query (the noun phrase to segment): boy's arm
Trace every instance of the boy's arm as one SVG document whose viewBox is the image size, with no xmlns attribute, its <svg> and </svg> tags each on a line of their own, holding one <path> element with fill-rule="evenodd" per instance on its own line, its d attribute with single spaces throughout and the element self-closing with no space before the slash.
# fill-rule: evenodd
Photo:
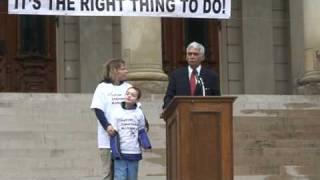
<svg viewBox="0 0 320 180">
<path fill-rule="evenodd" d="M 141 145 L 144 149 L 151 149 L 152 147 L 148 136 L 147 133 L 145 126 L 146 126 L 145 123 L 146 122 L 145 119 L 144 114 L 143 117 L 140 121 L 139 125 L 138 139 Z"/>
<path fill-rule="evenodd" d="M 141 145 L 144 149 L 151 149 L 152 147 L 152 146 L 146 131 L 145 129 L 140 129 L 139 132 L 138 139 Z"/>
</svg>

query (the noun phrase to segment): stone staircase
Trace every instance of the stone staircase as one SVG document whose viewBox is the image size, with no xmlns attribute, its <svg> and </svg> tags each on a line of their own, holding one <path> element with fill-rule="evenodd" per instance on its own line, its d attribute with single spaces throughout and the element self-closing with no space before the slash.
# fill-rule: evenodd
<svg viewBox="0 0 320 180">
<path fill-rule="evenodd" d="M 0 180 L 89 180 L 96 180 L 101 179 L 101 166 L 99 158 L 96 140 L 96 118 L 89 108 L 91 102 L 92 94 L 38 94 L 0 93 L 0 119 L 1 123 L 0 130 Z M 154 149 L 150 152 L 144 153 L 144 159 L 140 165 L 140 179 L 165 179 L 165 129 L 164 122 L 159 120 L 161 110 L 160 105 L 155 106 L 155 104 L 151 102 L 153 97 L 152 95 L 144 99 L 148 102 L 143 103 L 147 110 L 145 110 L 152 127 L 150 133 Z"/>
<path fill-rule="evenodd" d="M 96 142 L 96 120 L 94 115 L 89 109 L 92 94 L 53 94 L 31 93 L 0 93 L 0 180 L 100 180 L 101 169 Z M 252 95 L 240 95 L 234 103 L 234 165 L 235 180 L 313 180 L 320 179 L 320 96 L 274 96 Z M 139 180 L 166 180 L 165 143 L 165 125 L 160 116 L 163 95 L 153 95 L 144 95 L 142 102 L 144 111 L 151 125 L 150 135 L 153 146 L 153 151 L 144 153 L 144 159 L 140 162 Z"/>
<path fill-rule="evenodd" d="M 320 179 L 320 112 L 320 96 L 263 96 L 239 96 L 234 105 L 234 139 L 235 175 L 241 176 L 244 175 L 261 175 L 260 177 L 269 180 L 294 180 L 299 179 L 303 180 Z"/>
<path fill-rule="evenodd" d="M 0 117 L 1 121 L 0 132 L 1 143 L 0 144 L 0 179 L 69 179 L 75 177 L 94 177 L 100 174 L 98 155 L 96 144 L 95 122 L 92 114 L 88 112 L 89 95 L 53 94 L 2 94 L 0 96 Z"/>
</svg>

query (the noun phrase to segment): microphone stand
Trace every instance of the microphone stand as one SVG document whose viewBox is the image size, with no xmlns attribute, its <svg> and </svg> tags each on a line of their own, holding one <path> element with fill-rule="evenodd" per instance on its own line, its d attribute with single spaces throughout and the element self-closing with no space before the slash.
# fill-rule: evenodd
<svg viewBox="0 0 320 180">
<path fill-rule="evenodd" d="M 205 88 L 204 83 L 201 77 L 200 78 L 199 77 L 202 88 L 202 95 L 205 96 L 206 96 L 205 92 Z"/>
<path fill-rule="evenodd" d="M 202 92 L 202 96 L 205 96 L 205 88 L 203 80 L 198 74 L 199 73 L 195 73 L 197 80 L 200 84 L 201 86 Z"/>
</svg>

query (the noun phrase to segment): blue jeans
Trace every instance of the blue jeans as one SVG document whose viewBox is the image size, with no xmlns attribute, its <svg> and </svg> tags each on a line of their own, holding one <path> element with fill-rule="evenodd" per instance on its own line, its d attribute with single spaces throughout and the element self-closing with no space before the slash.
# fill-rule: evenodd
<svg viewBox="0 0 320 180">
<path fill-rule="evenodd" d="M 138 178 L 138 163 L 139 161 L 120 160 L 119 160 L 114 160 L 114 180 L 137 180 Z"/>
</svg>

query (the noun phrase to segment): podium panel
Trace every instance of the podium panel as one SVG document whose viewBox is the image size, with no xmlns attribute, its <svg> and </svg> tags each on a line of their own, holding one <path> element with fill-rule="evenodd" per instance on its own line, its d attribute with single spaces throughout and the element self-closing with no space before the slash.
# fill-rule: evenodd
<svg viewBox="0 0 320 180">
<path fill-rule="evenodd" d="M 167 159 L 167 180 L 195 180 L 199 179 L 204 180 L 233 180 L 233 165 L 232 114 L 232 104 L 235 98 L 233 97 L 175 97 L 173 100 L 163 113 L 163 117 L 166 121 Z"/>
</svg>

